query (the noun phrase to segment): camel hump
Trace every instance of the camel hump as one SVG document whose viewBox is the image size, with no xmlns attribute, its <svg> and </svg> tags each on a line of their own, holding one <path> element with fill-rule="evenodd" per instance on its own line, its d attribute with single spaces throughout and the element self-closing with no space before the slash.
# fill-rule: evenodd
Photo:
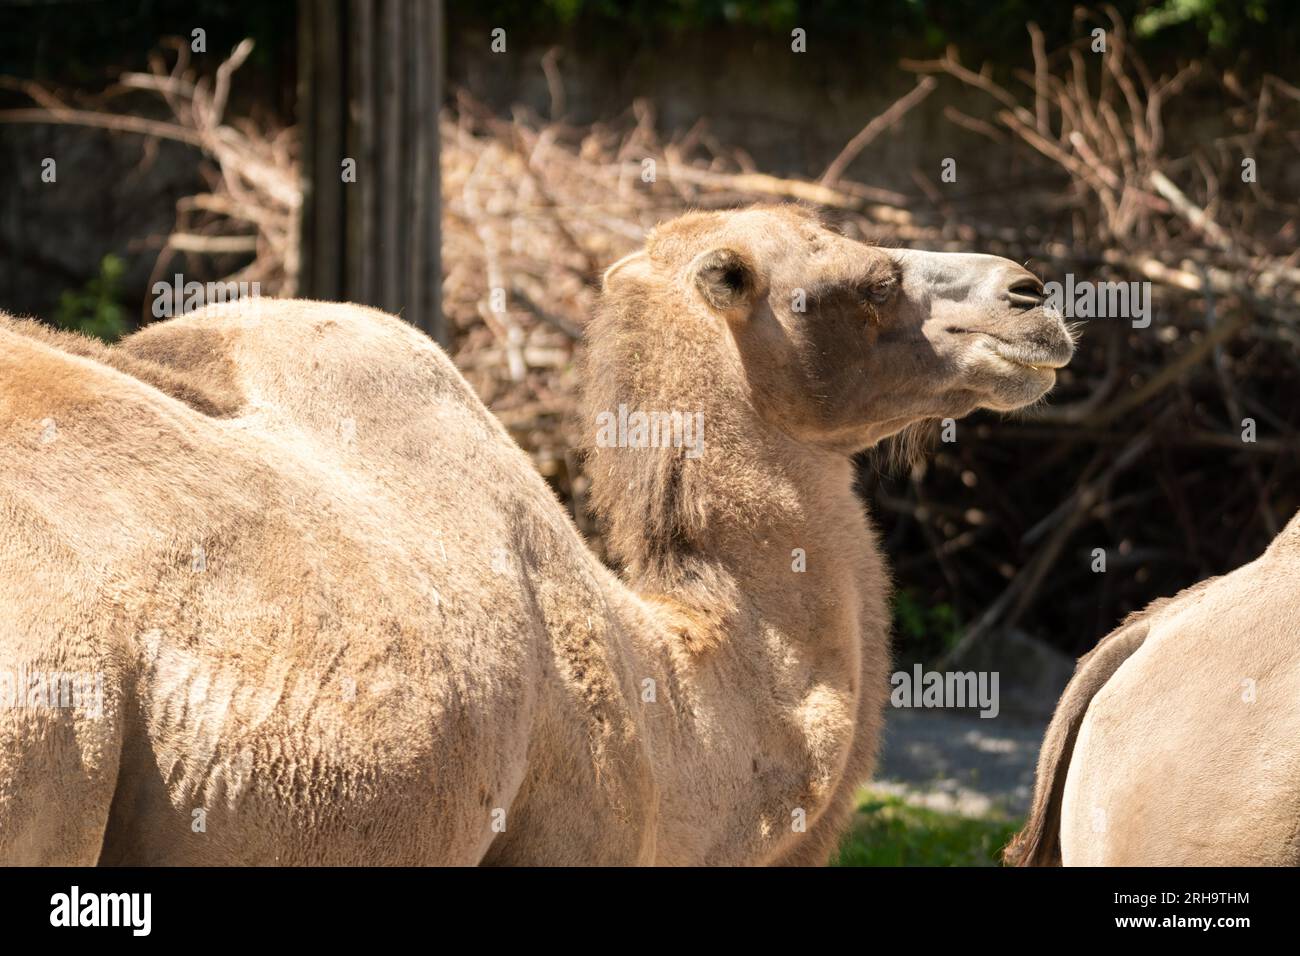
<svg viewBox="0 0 1300 956">
<path fill-rule="evenodd" d="M 373 308 L 344 303 L 261 298 L 214 304 L 148 327 L 125 340 L 120 347 L 126 353 L 167 367 L 244 406 L 242 410 L 275 407 L 282 416 L 317 434 L 326 434 L 350 422 L 363 434 L 389 437 L 417 411 L 489 433 L 496 440 L 506 439 L 505 431 L 482 404 L 445 352 L 424 334 L 397 317 Z"/>
<path fill-rule="evenodd" d="M 1080 727 L 1092 701 L 1123 663 L 1140 648 L 1148 635 L 1153 607 L 1129 616 L 1123 625 L 1101 640 L 1095 648 L 1079 660 L 1075 674 L 1061 697 L 1045 735 L 1038 761 L 1034 796 L 1027 822 L 1003 851 L 1004 863 L 1013 866 L 1052 866 L 1061 864 L 1060 824 L 1062 800 L 1071 758 Z"/>
<path fill-rule="evenodd" d="M 13 333 L 28 341 L 63 354 L 89 360 L 122 373 L 171 397 L 210 417 L 227 417 L 235 413 L 242 403 L 242 397 L 232 388 L 233 380 L 229 374 L 193 374 L 191 370 L 167 361 L 161 361 L 146 353 L 133 353 L 78 333 L 52 329 L 35 321 L 16 319 L 0 314 L 0 329 Z"/>
</svg>

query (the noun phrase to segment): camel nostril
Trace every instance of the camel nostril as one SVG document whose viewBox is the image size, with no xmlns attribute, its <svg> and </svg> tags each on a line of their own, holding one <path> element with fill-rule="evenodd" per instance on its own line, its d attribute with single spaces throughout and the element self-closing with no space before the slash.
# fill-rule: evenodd
<svg viewBox="0 0 1300 956">
<path fill-rule="evenodd" d="M 1031 275 L 1018 279 L 1012 283 L 1007 292 L 1007 296 L 1012 305 L 1018 308 L 1025 309 L 1040 307 L 1044 304 L 1045 298 L 1043 284 L 1035 277 Z"/>
</svg>

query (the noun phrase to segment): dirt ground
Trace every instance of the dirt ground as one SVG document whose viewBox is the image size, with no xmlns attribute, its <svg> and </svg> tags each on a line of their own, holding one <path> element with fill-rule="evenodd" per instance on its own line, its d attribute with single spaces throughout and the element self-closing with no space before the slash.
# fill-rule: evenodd
<svg viewBox="0 0 1300 956">
<path fill-rule="evenodd" d="M 931 809 L 974 817 L 1021 817 L 1026 813 L 1032 792 L 1034 768 L 1047 721 L 1007 716 L 985 719 L 966 713 L 897 709 L 888 711 L 882 755 L 871 790 L 901 797 L 908 802 Z"/>
</svg>

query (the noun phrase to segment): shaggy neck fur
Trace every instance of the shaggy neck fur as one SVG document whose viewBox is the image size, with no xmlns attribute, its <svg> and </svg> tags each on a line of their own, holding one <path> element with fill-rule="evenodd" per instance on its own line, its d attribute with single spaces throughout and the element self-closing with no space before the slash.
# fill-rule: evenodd
<svg viewBox="0 0 1300 956">
<path fill-rule="evenodd" d="M 762 671 L 773 696 L 762 704 L 775 731 L 795 744 L 777 758 L 786 776 L 779 782 L 790 804 L 772 807 L 774 825 L 788 828 L 791 813 L 801 808 L 813 816 L 842 817 L 847 811 L 850 788 L 864 778 L 875 755 L 863 739 L 875 740 L 882 694 L 863 694 L 864 683 L 885 685 L 887 666 L 886 574 L 861 504 L 852 492 L 853 468 L 850 458 L 797 443 L 756 413 L 744 372 L 730 339 L 707 325 L 714 317 L 691 313 L 678 322 L 660 318 L 651 329 L 645 317 L 670 315 L 661 293 L 638 282 L 634 294 L 608 298 L 589 331 L 584 373 L 584 432 L 592 438 L 597 414 L 626 405 L 629 410 L 703 413 L 704 453 L 692 459 L 680 448 L 589 448 L 592 504 L 605 523 L 608 546 L 632 588 L 658 612 L 668 631 L 668 652 L 687 676 L 734 666 Z M 803 842 L 810 858 L 830 852 L 837 823 L 822 828 L 832 836 Z"/>
<path fill-rule="evenodd" d="M 848 457 L 798 444 L 755 413 L 739 358 L 703 321 L 659 321 L 648 349 L 646 315 L 660 314 L 661 304 L 647 305 L 656 292 L 638 283 L 637 294 L 608 299 L 589 330 L 584 358 L 583 424 L 594 508 L 604 521 L 609 551 L 638 593 L 676 607 L 696 624 L 683 638 L 689 650 L 702 651 L 724 639 L 744 605 L 753 606 L 755 576 L 769 579 L 786 595 L 807 579 L 794 578 L 799 548 L 807 558 L 833 527 L 862 524 L 862 509 L 852 491 L 852 466 Z M 602 447 L 594 441 L 597 417 L 604 413 L 614 414 L 621 405 L 632 411 L 702 416 L 704 453 L 695 457 L 679 447 Z"/>
</svg>

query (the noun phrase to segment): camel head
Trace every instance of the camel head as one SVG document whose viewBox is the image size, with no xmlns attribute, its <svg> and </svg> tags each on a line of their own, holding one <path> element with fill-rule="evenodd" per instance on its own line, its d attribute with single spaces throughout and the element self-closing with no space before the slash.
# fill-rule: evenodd
<svg viewBox="0 0 1300 956">
<path fill-rule="evenodd" d="M 625 316 L 633 310 L 616 306 L 620 296 L 652 301 L 655 323 L 641 330 L 637 358 L 692 366 L 678 377 L 686 384 L 691 375 L 718 383 L 737 376 L 743 384 L 740 391 L 761 417 L 801 442 L 847 452 L 858 451 L 921 420 L 961 417 L 981 407 L 1007 412 L 1037 401 L 1054 385 L 1056 370 L 1069 361 L 1074 345 L 1059 315 L 1045 308 L 1041 281 L 1017 263 L 997 256 L 879 248 L 846 238 L 795 206 L 764 206 L 729 212 L 692 213 L 657 227 L 644 250 L 615 263 L 604 275 L 605 299 Z M 673 329 L 662 327 L 671 314 Z"/>
</svg>

